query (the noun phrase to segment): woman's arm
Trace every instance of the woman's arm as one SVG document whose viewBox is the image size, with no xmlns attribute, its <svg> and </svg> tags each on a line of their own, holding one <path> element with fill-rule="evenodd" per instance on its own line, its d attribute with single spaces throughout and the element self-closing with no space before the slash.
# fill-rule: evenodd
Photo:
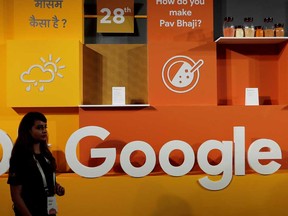
<svg viewBox="0 0 288 216">
<path fill-rule="evenodd" d="M 23 216 L 32 216 L 32 215 L 29 211 L 23 200 L 21 196 L 22 186 L 20 185 L 10 185 L 10 191 L 12 200 L 14 204 L 17 209 L 21 214 Z"/>
</svg>

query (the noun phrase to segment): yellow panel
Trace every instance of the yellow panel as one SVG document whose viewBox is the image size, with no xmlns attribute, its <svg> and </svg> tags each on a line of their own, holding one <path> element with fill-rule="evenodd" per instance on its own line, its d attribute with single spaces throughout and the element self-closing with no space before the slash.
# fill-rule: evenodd
<svg viewBox="0 0 288 216">
<path fill-rule="evenodd" d="M 14 38 L 17 39 L 76 39 L 82 41 L 83 39 L 83 1 L 81 0 L 65 1 L 59 0 L 57 5 L 57 1 L 45 1 L 47 2 L 38 1 L 42 3 L 38 4 L 37 5 L 37 1 L 32 1 L 14 0 Z"/>
<path fill-rule="evenodd" d="M 72 106 L 76 106 L 80 104 L 81 91 L 80 68 L 81 70 L 80 59 L 81 46 L 79 41 L 65 40 L 47 40 L 24 41 L 16 40 L 14 41 L 8 41 L 7 50 L 7 105 L 13 107 L 46 107 Z"/>
<path fill-rule="evenodd" d="M 4 25 L 5 27 L 4 22 L 5 24 L 4 19 L 4 0 L 0 0 L 0 44 L 3 44 L 4 42 Z"/>
<path fill-rule="evenodd" d="M 0 120 L 8 119 L 10 117 L 14 115 L 14 111 L 9 108 L 6 107 L 6 100 L 7 96 L 6 91 L 6 44 L 6 39 L 12 35 L 12 27 L 13 19 L 7 19 L 9 13 L 11 16 L 12 6 L 12 1 L 2 0 L 0 0 L 0 60 L 0 84 L 1 88 L 0 93 Z M 0 122 L 0 126 L 2 126 L 1 124 Z"/>
<path fill-rule="evenodd" d="M 263 176 L 256 174 L 251 174 L 244 176 L 235 176 L 228 188 L 220 191 L 211 191 L 203 189 L 197 182 L 198 179 L 204 177 L 203 175 L 194 175 L 181 177 L 159 176 L 152 176 L 141 178 L 133 178 L 126 176 L 104 177 L 93 179 L 87 179 L 71 174 L 61 174 L 57 177 L 59 183 L 65 187 L 67 194 L 63 197 L 57 197 L 59 212 L 59 216 L 97 215 L 110 216 L 118 215 L 125 216 L 175 216 L 186 215 L 205 216 L 209 215 L 218 216 L 241 216 L 245 215 L 250 216 L 256 215 L 267 216 L 275 215 L 280 216 L 287 214 L 287 196 L 288 190 L 286 185 L 288 180 L 287 172 L 285 173 L 278 173 L 268 176 Z M 0 215 L 12 216 L 11 203 L 9 192 L 9 188 L 6 184 L 6 177 L 0 177 L 0 189 L 1 193 L 0 200 L 1 206 L 0 211 Z"/>
</svg>

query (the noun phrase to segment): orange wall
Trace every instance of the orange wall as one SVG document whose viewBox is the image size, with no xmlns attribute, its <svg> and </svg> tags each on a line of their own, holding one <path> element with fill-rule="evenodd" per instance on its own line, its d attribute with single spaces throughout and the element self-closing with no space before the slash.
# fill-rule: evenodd
<svg viewBox="0 0 288 216">
<path fill-rule="evenodd" d="M 185 5 L 179 4 L 175 0 L 173 5 L 165 5 L 157 4 L 158 1 L 148 2 L 147 14 L 148 14 L 148 49 L 149 91 L 149 101 L 153 106 L 162 105 L 217 105 L 217 90 L 216 55 L 216 45 L 213 39 L 213 1 L 205 1 L 205 5 L 190 7 L 190 4 Z M 163 81 L 162 74 L 164 69 L 164 74 L 170 73 L 164 66 L 171 58 L 175 58 L 172 64 L 178 61 L 184 61 L 176 56 L 185 56 L 191 58 L 195 63 L 202 59 L 205 62 L 199 69 L 199 82 L 192 90 L 185 93 L 177 93 L 168 90 Z M 178 20 L 183 20 L 187 23 L 198 23 L 198 20 L 202 23 L 196 27 L 181 27 L 177 26 Z M 170 16 L 171 11 L 182 11 L 182 9 L 192 12 L 192 16 Z M 165 25 L 160 23 L 164 21 L 172 24 Z M 196 80 L 196 75 L 194 75 L 194 80 Z M 176 88 L 176 91 L 180 89 Z"/>
<path fill-rule="evenodd" d="M 87 138 L 80 144 L 80 157 L 83 163 L 92 165 L 99 164 L 102 160 L 90 159 L 90 149 L 95 147 L 104 148 L 111 148 L 113 147 L 117 149 L 117 162 L 112 172 L 123 173 L 119 166 L 119 155 L 125 144 L 137 140 L 144 141 L 148 143 L 154 148 L 157 156 L 161 147 L 170 140 L 181 140 L 190 144 L 196 153 L 200 145 L 207 140 L 214 139 L 221 141 L 233 141 L 233 127 L 238 126 L 245 126 L 245 142 L 246 154 L 252 142 L 261 138 L 271 139 L 277 142 L 282 150 L 283 160 L 279 161 L 282 165 L 281 169 L 287 169 L 287 156 L 288 146 L 286 141 L 288 137 L 286 129 L 288 122 L 287 114 L 285 106 L 262 106 L 261 108 L 257 106 L 252 107 L 236 106 L 162 106 L 131 110 L 115 109 L 108 111 L 95 108 L 80 110 L 80 127 L 91 125 L 99 126 L 104 128 L 111 133 L 103 142 L 95 138 Z M 135 163 L 144 160 L 144 155 L 138 154 L 132 156 L 131 161 Z M 177 164 L 183 160 L 183 155 L 176 154 L 170 158 Z M 219 152 L 211 155 L 211 159 L 219 162 L 221 156 Z M 154 171 L 161 170 L 158 163 Z M 199 171 L 196 165 L 192 171 Z M 277 127 L 277 131 L 272 129 Z M 250 169 L 247 164 L 246 169 Z"/>
</svg>

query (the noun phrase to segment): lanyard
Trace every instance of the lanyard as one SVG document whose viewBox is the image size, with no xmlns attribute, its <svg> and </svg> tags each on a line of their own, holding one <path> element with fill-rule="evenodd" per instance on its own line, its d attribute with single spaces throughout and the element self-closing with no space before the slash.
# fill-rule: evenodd
<svg viewBox="0 0 288 216">
<path fill-rule="evenodd" d="M 35 161 L 39 171 L 42 177 L 42 179 L 45 191 L 48 196 L 49 193 L 48 186 L 47 182 L 46 177 L 42 168 L 39 162 L 35 157 L 33 154 L 33 157 Z M 55 172 L 53 172 L 53 183 L 55 187 Z M 46 162 L 49 164 L 51 162 L 45 157 L 44 157 Z"/>
</svg>

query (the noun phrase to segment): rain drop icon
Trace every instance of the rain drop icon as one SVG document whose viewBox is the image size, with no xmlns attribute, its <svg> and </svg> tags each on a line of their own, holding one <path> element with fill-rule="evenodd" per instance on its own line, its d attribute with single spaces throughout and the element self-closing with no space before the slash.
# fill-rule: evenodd
<svg viewBox="0 0 288 216">
<path fill-rule="evenodd" d="M 31 88 L 31 85 L 29 85 L 26 87 L 26 91 L 29 92 L 30 92 Z"/>
<path fill-rule="evenodd" d="M 43 85 L 38 89 L 42 92 L 44 91 L 44 85 Z"/>
</svg>

